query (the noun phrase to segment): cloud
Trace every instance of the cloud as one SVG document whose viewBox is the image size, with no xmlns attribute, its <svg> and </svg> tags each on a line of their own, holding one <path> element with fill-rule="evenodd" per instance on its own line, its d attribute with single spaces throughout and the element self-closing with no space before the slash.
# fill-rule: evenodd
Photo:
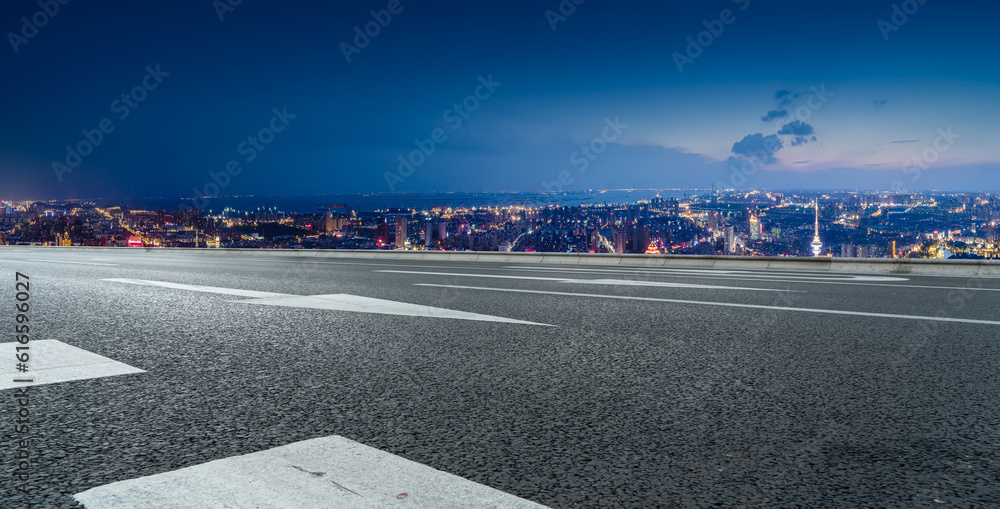
<svg viewBox="0 0 1000 509">
<path fill-rule="evenodd" d="M 813 162 L 810 160 L 806 160 L 802 161 L 795 161 L 794 164 L 807 164 Z"/>
<path fill-rule="evenodd" d="M 799 120 L 796 120 L 785 125 L 779 130 L 777 134 L 785 135 L 804 136 L 808 136 L 814 134 L 814 127 Z"/>
<path fill-rule="evenodd" d="M 921 140 L 897 140 L 895 141 L 891 141 L 888 143 L 893 144 L 904 144 L 917 143 Z"/>
<path fill-rule="evenodd" d="M 756 133 L 745 136 L 742 140 L 734 144 L 732 148 L 732 153 L 743 156 L 747 158 L 763 164 L 775 164 L 778 160 L 772 155 L 783 148 L 783 144 L 777 135 L 771 135 L 765 136 L 761 133 Z"/>
<path fill-rule="evenodd" d="M 779 108 L 783 108 L 792 104 L 794 100 L 800 97 L 802 93 L 793 93 L 787 90 L 779 90 L 775 95 L 775 99 L 779 101 L 778 106 Z"/>
<path fill-rule="evenodd" d="M 761 121 L 770 121 L 779 118 L 783 118 L 788 116 L 787 110 L 783 109 L 777 110 L 772 110 L 768 112 L 765 116 L 761 117 Z"/>
<path fill-rule="evenodd" d="M 875 107 L 880 107 L 886 104 L 888 100 L 880 99 L 874 99 L 873 103 Z"/>
<path fill-rule="evenodd" d="M 817 141 L 817 137 L 813 136 L 809 138 L 801 136 L 797 136 L 791 141 L 792 146 L 799 146 L 807 143 L 812 140 L 813 142 Z"/>
</svg>

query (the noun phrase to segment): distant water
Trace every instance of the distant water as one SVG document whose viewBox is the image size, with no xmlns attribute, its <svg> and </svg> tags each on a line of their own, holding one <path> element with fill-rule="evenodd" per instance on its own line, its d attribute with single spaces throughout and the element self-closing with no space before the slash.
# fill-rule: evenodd
<svg viewBox="0 0 1000 509">
<path fill-rule="evenodd" d="M 314 213 L 331 205 L 347 204 L 353 211 L 368 212 L 389 208 L 406 208 L 420 210 L 429 210 L 434 207 L 484 207 L 489 206 L 548 205 L 574 206 L 583 204 L 630 203 L 660 195 L 665 198 L 682 198 L 697 191 L 671 190 L 611 190 L 607 191 L 571 192 L 556 194 L 524 193 L 454 193 L 351 195 L 282 196 L 245 196 L 212 198 L 207 200 L 206 210 L 218 211 L 227 208 L 243 211 L 259 209 L 269 209 L 289 213 Z M 94 200 L 101 206 L 111 206 L 126 205 L 132 208 L 150 210 L 176 210 L 182 201 L 175 198 L 146 198 L 125 200 L 105 199 Z"/>
</svg>

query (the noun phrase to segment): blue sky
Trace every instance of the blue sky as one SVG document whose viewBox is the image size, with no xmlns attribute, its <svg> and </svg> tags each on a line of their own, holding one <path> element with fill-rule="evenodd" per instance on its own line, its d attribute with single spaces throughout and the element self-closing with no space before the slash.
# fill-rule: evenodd
<svg viewBox="0 0 1000 509">
<path fill-rule="evenodd" d="M 287 194 L 616 188 L 627 187 L 765 187 L 775 189 L 903 189 L 1000 190 L 1000 67 L 1000 42 L 995 25 L 1000 6 L 965 1 L 805 2 L 751 0 L 686 2 L 535 1 L 463 2 L 421 0 L 336 2 L 247 0 L 231 8 L 227 1 L 69 2 L 53 15 L 39 16 L 40 2 L 16 0 L 0 6 L 0 23 L 8 43 L 0 52 L 5 78 L 0 86 L 5 121 L 0 128 L 0 198 L 191 196 L 195 194 Z M 105 118 L 107 130 L 89 155 L 67 159 L 67 146 L 85 149 Z M 134 107 L 113 102 L 145 80 L 156 88 L 140 90 Z M 25 38 L 22 16 L 46 22 Z M 376 35 L 355 45 L 356 27 Z M 397 10 L 379 24 L 370 12 Z M 159 65 L 157 79 L 144 78 Z M 275 111 L 288 111 L 275 124 Z"/>
</svg>

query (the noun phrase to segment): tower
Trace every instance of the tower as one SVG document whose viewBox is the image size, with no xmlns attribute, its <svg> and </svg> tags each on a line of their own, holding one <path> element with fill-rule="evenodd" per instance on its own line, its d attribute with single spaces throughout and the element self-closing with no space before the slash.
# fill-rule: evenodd
<svg viewBox="0 0 1000 509">
<path fill-rule="evenodd" d="M 822 251 L 823 245 L 819 235 L 818 216 L 818 197 L 815 206 L 815 232 L 813 240 L 811 246 L 814 257 L 818 257 Z"/>
</svg>

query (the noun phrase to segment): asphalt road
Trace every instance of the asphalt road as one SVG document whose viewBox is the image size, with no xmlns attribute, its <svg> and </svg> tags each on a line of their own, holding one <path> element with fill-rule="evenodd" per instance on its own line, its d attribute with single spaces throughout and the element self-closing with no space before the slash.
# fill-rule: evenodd
<svg viewBox="0 0 1000 509">
<path fill-rule="evenodd" d="M 980 507 L 1000 506 L 1000 279 L 694 269 L 690 270 L 456 262 L 230 256 L 179 251 L 0 250 L 0 299 L 14 303 L 14 271 L 31 276 L 31 328 L 35 339 L 55 339 L 147 372 L 32 387 L 32 496 L 17 493 L 12 475 L 0 485 L 1 507 L 73 507 L 73 495 L 94 487 L 330 435 L 343 437 L 550 507 Z M 181 288 L 142 285 L 108 279 L 151 281 L 303 296 L 345 294 L 499 317 L 533 324 L 382 314 L 241 302 L 252 298 Z M 1 407 L 4 471 L 14 470 L 16 404 L 6 389 Z M 13 303 L 2 317 L 13 329 Z"/>
</svg>

